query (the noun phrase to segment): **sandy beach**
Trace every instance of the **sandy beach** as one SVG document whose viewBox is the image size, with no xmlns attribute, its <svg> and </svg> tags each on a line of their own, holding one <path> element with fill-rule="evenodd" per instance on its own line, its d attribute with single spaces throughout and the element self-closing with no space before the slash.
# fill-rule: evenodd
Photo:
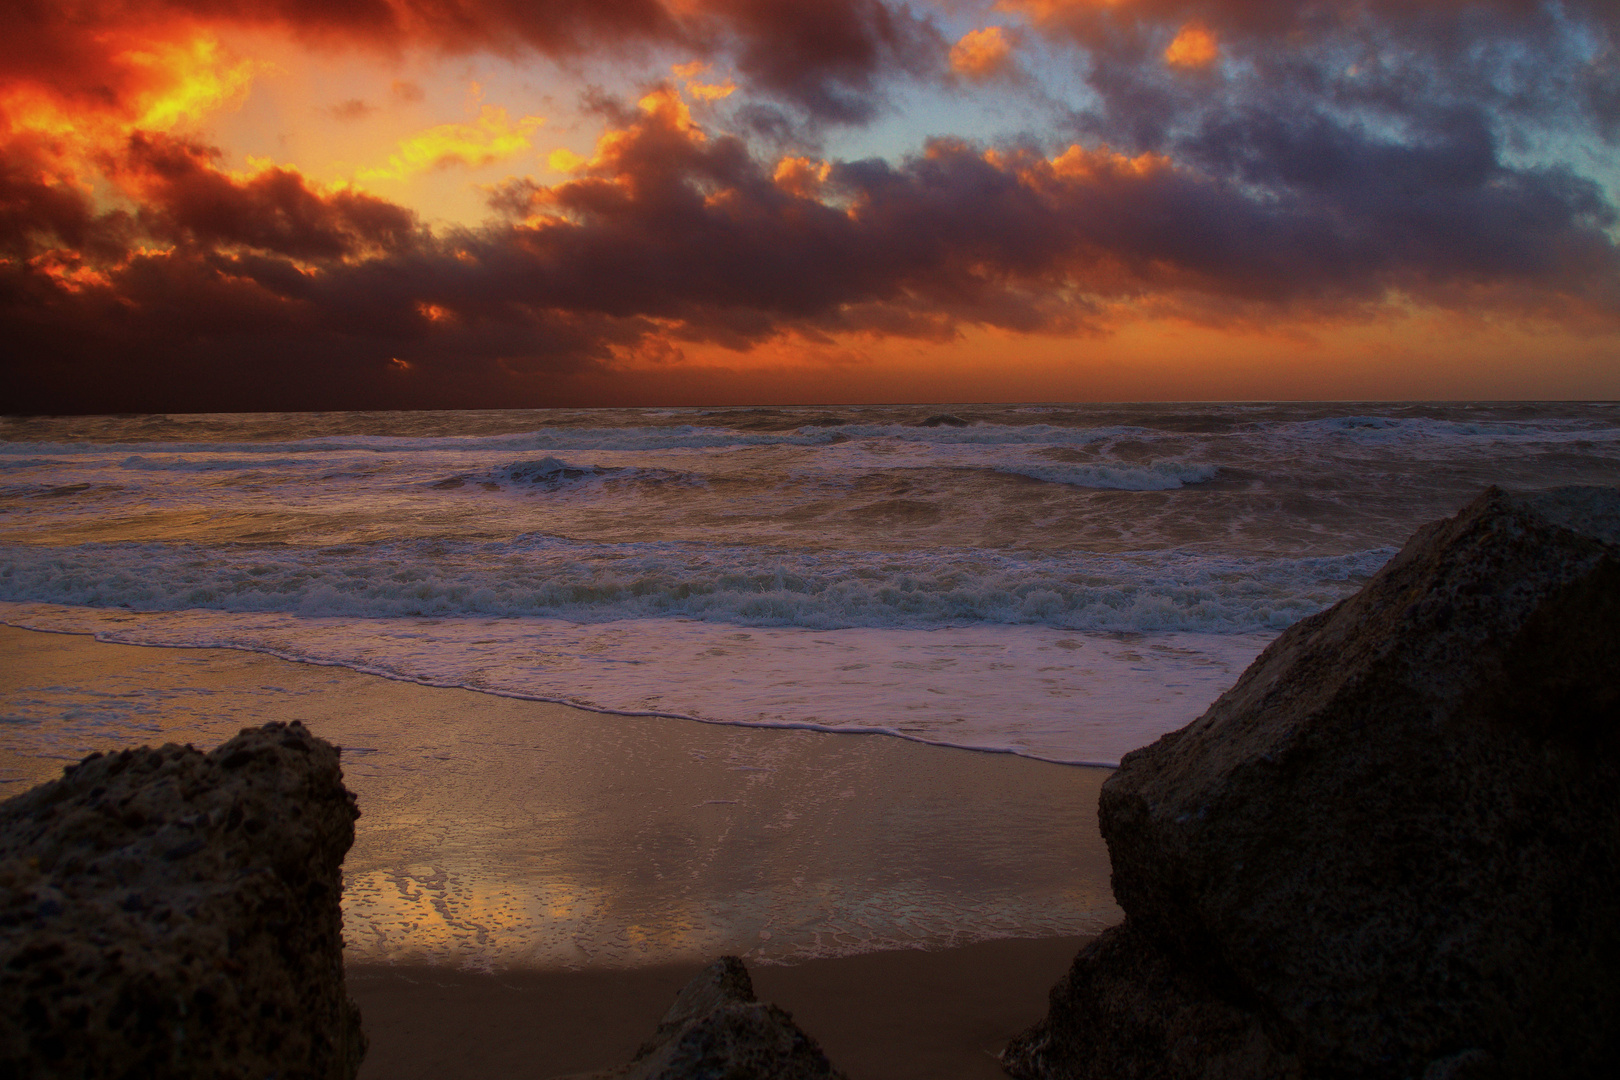
<svg viewBox="0 0 1620 1080">
<path fill-rule="evenodd" d="M 968 1077 L 1000 1075 L 994 1052 L 1044 1011 L 1045 994 L 1087 936 L 1117 919 L 1094 808 L 1104 771 L 923 745 L 892 738 L 744 728 L 602 714 L 456 689 L 439 689 L 240 651 L 149 648 L 100 643 L 86 637 L 0 628 L 0 704 L 6 717 L 0 763 L 5 793 L 18 793 L 91 750 L 175 740 L 209 748 L 242 727 L 295 718 L 345 748 L 344 770 L 364 813 L 345 870 L 345 926 L 352 983 L 373 1046 L 364 1076 L 553 1076 L 621 1063 L 649 1033 L 678 987 L 712 956 L 734 952 L 748 959 L 759 995 L 788 1009 L 852 1077 Z"/>
<path fill-rule="evenodd" d="M 371 1043 L 361 1080 L 407 1080 L 447 1077 L 550 1078 L 625 1063 L 650 1034 L 679 987 L 699 969 L 694 964 L 610 971 L 511 971 L 491 976 L 439 968 L 353 965 L 348 977 Z M 909 950 L 816 960 L 790 966 L 754 966 L 755 993 L 786 1008 L 852 1080 L 988 1080 L 1004 1076 L 996 1056 L 1008 1040 L 1044 1015 L 1049 987 L 1065 971 L 1086 938 L 999 940 L 940 951 Z"/>
</svg>

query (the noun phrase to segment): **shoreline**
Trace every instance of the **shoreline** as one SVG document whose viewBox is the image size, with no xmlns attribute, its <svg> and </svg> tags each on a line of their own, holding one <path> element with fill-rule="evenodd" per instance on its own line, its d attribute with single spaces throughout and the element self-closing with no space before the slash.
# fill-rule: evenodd
<svg viewBox="0 0 1620 1080">
<path fill-rule="evenodd" d="M 426 688 L 457 690 L 626 718 L 656 718 L 752 729 L 884 735 L 933 747 L 1012 755 L 1059 765 L 1112 769 L 1126 753 L 1197 716 L 1275 636 L 1275 631 L 1093 630 L 995 623 L 906 627 L 766 627 L 674 617 L 578 623 L 554 616 L 375 617 L 200 609 L 132 612 L 114 608 L 0 600 L 0 626 L 42 633 L 85 635 L 102 644 L 168 649 L 244 651 L 292 663 L 334 668 Z"/>
<path fill-rule="evenodd" d="M 1111 770 L 1118 768 L 1118 761 L 1064 758 L 1043 756 L 1015 747 L 995 745 L 964 745 L 917 735 L 892 727 L 853 727 L 807 721 L 777 720 L 738 720 L 703 716 L 692 713 L 643 709 L 615 708 L 567 699 L 494 687 L 480 687 L 401 674 L 386 669 L 332 659 L 302 656 L 270 647 L 235 643 L 205 644 L 121 641 L 102 630 L 28 625 L 0 617 L 0 628 L 26 632 L 84 637 L 98 644 L 153 649 L 239 651 L 289 663 L 341 669 L 352 673 L 430 689 L 456 690 L 545 705 L 555 705 L 581 712 L 634 719 L 659 719 L 717 726 L 774 731 L 801 731 L 836 735 L 881 736 L 937 748 L 988 754 L 1004 754 L 1053 765 Z M 956 627 L 930 627 L 920 632 L 960 629 Z"/>
<path fill-rule="evenodd" d="M 514 970 L 486 974 L 410 965 L 348 964 L 349 992 L 360 1005 L 370 1046 L 360 1080 L 428 1080 L 439 1077 L 550 1079 L 624 1065 L 654 1030 L 677 990 L 704 965 L 695 963 L 615 970 L 554 971 Z M 813 960 L 791 965 L 750 964 L 756 996 L 786 1009 L 850 1080 L 995 1080 L 1005 1075 L 996 1056 L 1008 1041 L 1046 1015 L 1048 993 L 1089 936 L 991 940 L 950 949 L 888 951 Z"/>
<path fill-rule="evenodd" d="M 1107 771 L 886 739 L 607 715 L 456 689 L 438 689 L 235 650 L 180 649 L 101 643 L 90 638 L 0 627 L 1 794 L 17 794 L 91 751 L 172 741 L 211 748 L 244 727 L 292 719 L 342 747 L 345 777 L 363 812 L 343 870 L 345 931 L 354 963 L 422 964 L 483 970 L 617 968 L 703 961 L 733 953 L 754 966 L 896 950 L 943 950 L 977 941 L 1093 935 L 1119 919 L 1094 806 Z"/>
</svg>

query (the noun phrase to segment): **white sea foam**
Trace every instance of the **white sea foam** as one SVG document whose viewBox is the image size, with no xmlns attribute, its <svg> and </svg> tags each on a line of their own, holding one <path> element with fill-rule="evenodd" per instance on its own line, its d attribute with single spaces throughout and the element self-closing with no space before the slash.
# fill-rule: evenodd
<svg viewBox="0 0 1620 1080">
<path fill-rule="evenodd" d="M 1229 684 L 1274 634 L 1085 634 L 1040 627 L 970 626 L 934 630 L 758 628 L 680 619 L 624 619 L 592 625 L 545 618 L 358 619 L 194 610 L 145 613 L 0 602 L 0 622 L 31 629 L 94 634 L 99 640 L 146 645 L 238 648 L 433 685 L 560 702 L 608 712 L 678 717 L 738 725 L 885 734 L 934 744 L 1016 754 L 1058 762 L 1115 765 L 1123 754 L 1191 721 Z"/>
</svg>

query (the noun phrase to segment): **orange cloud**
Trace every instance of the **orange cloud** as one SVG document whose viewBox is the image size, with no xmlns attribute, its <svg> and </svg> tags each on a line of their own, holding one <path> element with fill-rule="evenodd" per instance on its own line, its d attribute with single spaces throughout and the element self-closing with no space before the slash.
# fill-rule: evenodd
<svg viewBox="0 0 1620 1080">
<path fill-rule="evenodd" d="M 254 79 L 267 65 L 230 55 L 213 35 L 192 33 L 174 40 L 146 40 L 111 49 L 103 62 L 108 84 L 98 93 L 87 94 L 43 80 L 0 75 L 0 120 L 8 134 L 46 136 L 69 155 L 82 156 L 135 130 L 168 131 L 220 109 L 239 104 Z"/>
<path fill-rule="evenodd" d="M 1012 68 L 1012 45 L 1005 31 L 1000 26 L 990 26 L 967 33 L 950 49 L 949 58 L 952 71 L 965 78 L 980 81 L 1009 72 Z"/>
<path fill-rule="evenodd" d="M 1184 69 L 1199 69 L 1209 66 L 1219 55 L 1220 50 L 1215 34 L 1208 28 L 1199 22 L 1189 22 L 1183 25 L 1163 54 L 1166 63 L 1173 67 Z"/>
<path fill-rule="evenodd" d="M 705 136 L 692 120 L 690 108 L 672 88 L 664 86 L 650 91 L 637 101 L 637 107 L 644 117 L 643 123 L 649 128 L 671 132 L 687 140 L 702 142 Z M 642 128 L 638 127 L 630 129 L 611 129 L 600 136 L 591 157 L 585 158 L 565 148 L 553 151 L 548 157 L 548 164 L 552 170 L 565 173 L 600 171 L 613 168 L 613 163 L 623 154 Z"/>
<path fill-rule="evenodd" d="M 106 289 L 111 288 L 112 283 L 106 272 L 85 264 L 76 252 L 57 249 L 42 253 L 27 261 L 26 265 L 31 269 L 46 276 L 66 292 L 76 294 L 93 287 Z"/>
<path fill-rule="evenodd" d="M 829 178 L 832 166 L 826 161 L 816 161 L 800 156 L 789 156 L 781 159 L 774 170 L 772 179 L 779 188 L 799 198 L 816 198 Z"/>
<path fill-rule="evenodd" d="M 695 98 L 705 101 L 713 101 L 725 98 L 735 92 L 737 88 L 734 82 L 728 79 L 725 83 L 717 84 L 687 83 L 684 89 Z"/>
<path fill-rule="evenodd" d="M 1038 174 L 1046 174 L 1066 181 L 1095 180 L 1104 175 L 1143 177 L 1172 167 L 1171 161 L 1163 155 L 1147 152 L 1131 157 L 1120 154 L 1105 146 L 1089 150 L 1077 144 L 1070 146 L 1060 154 L 1023 171 L 1026 178 Z"/>
<path fill-rule="evenodd" d="M 695 99 L 707 102 L 724 99 L 734 93 L 737 89 L 735 82 L 728 78 L 722 83 L 706 83 L 697 81 L 697 77 L 712 67 L 707 61 L 698 60 L 672 66 L 671 71 L 678 79 L 682 80 L 685 91 Z"/>
<path fill-rule="evenodd" d="M 180 26 L 163 28 L 170 36 L 132 35 L 111 29 L 91 40 L 73 65 L 33 70 L 21 65 L 0 69 L 0 187 L 0 219 L 0 245 L 29 257 L 28 266 L 72 292 L 106 285 L 100 266 L 122 265 L 122 249 L 136 230 L 135 219 L 127 209 L 98 210 L 96 194 L 112 191 L 139 204 L 144 186 L 137 171 L 124 167 L 132 138 L 161 137 L 240 103 L 253 79 L 268 66 L 230 53 L 213 35 Z"/>
<path fill-rule="evenodd" d="M 217 40 L 204 34 L 183 42 L 155 42 L 143 48 L 127 51 L 119 59 L 150 74 L 152 88 L 136 96 L 132 126 L 146 130 L 168 130 L 185 121 L 195 121 L 220 108 L 240 103 L 251 81 L 265 67 L 252 60 L 228 57 Z"/>
<path fill-rule="evenodd" d="M 397 152 L 390 154 L 388 167 L 361 171 L 358 175 L 361 180 L 402 179 L 413 174 L 459 165 L 476 168 L 513 158 L 532 149 L 531 135 L 546 122 L 542 117 L 526 116 L 513 123 L 504 108 L 485 105 L 476 122 L 437 125 L 400 142 Z"/>
</svg>

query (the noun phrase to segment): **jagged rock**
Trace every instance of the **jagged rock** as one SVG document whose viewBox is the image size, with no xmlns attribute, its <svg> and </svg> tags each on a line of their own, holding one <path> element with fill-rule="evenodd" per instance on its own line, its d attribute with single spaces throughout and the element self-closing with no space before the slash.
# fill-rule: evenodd
<svg viewBox="0 0 1620 1080">
<path fill-rule="evenodd" d="M 1492 488 L 1453 519 L 1425 526 L 1358 594 L 1286 631 L 1200 719 L 1127 757 L 1103 787 L 1099 812 L 1125 923 L 1084 952 L 1053 992 L 1050 1016 L 1010 1045 L 1003 1060 L 1017 1078 L 1404 1077 L 1610 1076 L 1620 1054 L 1620 490 L 1573 488 L 1517 496 Z"/>
<path fill-rule="evenodd" d="M 338 751 L 296 723 L 246 730 L 208 754 L 175 745 L 90 756 L 55 780 L 0 804 L 0 1077 L 166 1077 L 351 1080 L 356 1074 L 365 1047 L 358 1010 L 346 995 L 342 958 L 339 867 L 354 837 L 355 800 L 342 784 Z"/>
<path fill-rule="evenodd" d="M 814 1040 L 799 1029 L 785 1009 L 756 1001 L 746 967 L 739 958 L 726 955 L 709 966 L 683 988 L 649 1040 L 639 1050 L 632 1062 L 619 1070 L 592 1074 L 576 1080 L 844 1080 L 843 1074 L 833 1067 Z"/>
</svg>

